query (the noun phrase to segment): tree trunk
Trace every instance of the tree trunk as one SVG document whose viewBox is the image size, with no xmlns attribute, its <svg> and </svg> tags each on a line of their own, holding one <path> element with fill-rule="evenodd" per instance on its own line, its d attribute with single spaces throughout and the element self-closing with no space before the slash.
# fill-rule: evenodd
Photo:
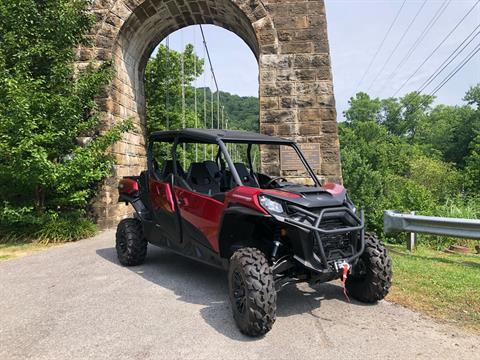
<svg viewBox="0 0 480 360">
<path fill-rule="evenodd" d="M 45 189 L 43 186 L 39 185 L 37 185 L 35 191 L 36 206 L 36 210 L 38 214 L 43 214 L 45 209 Z"/>
</svg>

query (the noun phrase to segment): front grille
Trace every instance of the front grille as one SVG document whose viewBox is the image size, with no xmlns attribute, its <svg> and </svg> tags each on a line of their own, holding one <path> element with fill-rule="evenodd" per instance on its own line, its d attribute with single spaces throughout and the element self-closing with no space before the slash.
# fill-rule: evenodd
<svg viewBox="0 0 480 360">
<path fill-rule="evenodd" d="M 354 241 L 353 241 L 355 234 L 351 232 L 346 233 L 334 234 L 320 234 L 320 239 L 323 245 L 325 254 L 328 260 L 336 260 L 345 258 L 354 255 Z M 342 218 L 323 220 L 319 227 L 320 228 L 328 230 L 344 228 L 350 226 Z M 313 250 L 318 256 L 320 254 L 320 250 L 316 244 Z"/>
</svg>

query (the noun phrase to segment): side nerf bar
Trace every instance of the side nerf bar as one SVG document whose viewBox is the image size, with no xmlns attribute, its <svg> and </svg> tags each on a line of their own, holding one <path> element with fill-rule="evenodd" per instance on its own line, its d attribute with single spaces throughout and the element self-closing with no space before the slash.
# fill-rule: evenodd
<svg viewBox="0 0 480 360">
<path fill-rule="evenodd" d="M 294 205 L 289 205 L 289 209 L 301 213 L 315 221 L 313 226 L 299 221 L 288 218 L 284 218 L 284 222 L 303 228 L 312 232 L 314 238 L 315 244 L 318 248 L 320 253 L 320 259 L 312 250 L 311 259 L 302 259 L 295 257 L 299 261 L 308 266 L 307 262 L 310 263 L 310 267 L 317 271 L 330 271 L 329 265 L 325 253 L 321 238 L 321 234 L 326 235 L 347 233 L 356 231 L 360 231 L 360 246 L 359 250 L 357 241 L 354 245 L 354 249 L 358 250 L 353 255 L 343 260 L 350 264 L 356 260 L 364 251 L 365 247 L 365 235 L 364 214 L 361 210 L 360 218 L 350 209 L 346 207 L 325 208 L 321 210 L 319 214 L 316 214 Z M 340 212 L 346 213 L 351 216 L 358 225 L 344 227 L 336 229 L 323 229 L 319 227 L 325 214 Z"/>
</svg>

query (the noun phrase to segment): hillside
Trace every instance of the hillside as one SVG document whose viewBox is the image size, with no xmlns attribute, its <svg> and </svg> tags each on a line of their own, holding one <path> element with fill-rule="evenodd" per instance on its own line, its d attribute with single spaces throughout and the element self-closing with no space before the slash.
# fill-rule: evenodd
<svg viewBox="0 0 480 360">
<path fill-rule="evenodd" d="M 224 110 L 225 118 L 228 119 L 228 127 L 230 128 L 255 131 L 259 131 L 259 101 L 257 97 L 249 96 L 242 96 L 231 94 L 227 92 L 220 91 L 220 104 L 224 106 Z M 203 115 L 204 103 L 204 88 L 197 88 L 197 107 L 199 114 Z M 211 118 L 211 92 L 210 88 L 206 88 L 205 90 L 207 102 L 207 118 L 209 122 Z M 186 100 L 188 108 L 193 108 L 194 100 L 193 95 Z M 216 101 L 216 93 L 213 93 L 214 103 L 214 118 L 216 119 L 217 104 Z M 203 119 L 202 115 L 199 118 Z"/>
</svg>

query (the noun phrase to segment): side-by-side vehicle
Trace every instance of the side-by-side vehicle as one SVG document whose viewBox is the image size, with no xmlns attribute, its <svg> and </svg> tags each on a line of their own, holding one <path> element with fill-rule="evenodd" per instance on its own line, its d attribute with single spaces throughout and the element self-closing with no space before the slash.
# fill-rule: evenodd
<svg viewBox="0 0 480 360">
<path fill-rule="evenodd" d="M 119 182 L 119 201 L 132 205 L 136 216 L 120 221 L 116 237 L 116 248 L 120 263 L 127 266 L 140 265 L 146 257 L 148 243 L 164 247 L 183 255 L 228 271 L 229 296 L 235 322 L 242 332 L 250 336 L 259 336 L 269 331 L 275 321 L 277 293 L 284 285 L 301 282 L 318 283 L 341 279 L 347 293 L 359 301 L 370 303 L 383 299 L 388 293 L 392 276 L 391 261 L 385 248 L 374 235 L 365 232 L 364 216 L 350 200 L 344 187 L 333 183 L 322 183 L 297 144 L 291 140 L 249 132 L 225 130 L 184 129 L 151 133 L 148 147 L 148 169 L 137 176 L 127 176 Z"/>
</svg>

